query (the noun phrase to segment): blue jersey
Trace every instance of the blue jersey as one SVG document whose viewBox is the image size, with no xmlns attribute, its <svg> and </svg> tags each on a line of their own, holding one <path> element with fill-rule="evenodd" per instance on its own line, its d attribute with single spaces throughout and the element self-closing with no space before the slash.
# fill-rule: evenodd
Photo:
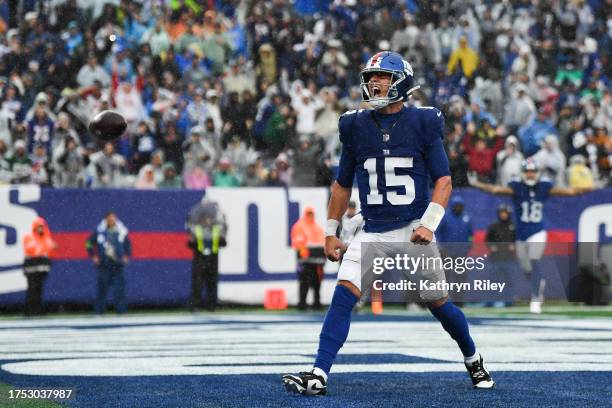
<svg viewBox="0 0 612 408">
<path fill-rule="evenodd" d="M 527 239 L 531 236 L 545 229 L 544 224 L 544 202 L 548 197 L 553 184 L 549 180 L 542 178 L 533 186 L 529 186 L 519 179 L 513 180 L 507 185 L 513 190 L 513 199 L 514 211 L 516 215 L 516 232 L 517 240 L 523 241 Z"/>
<path fill-rule="evenodd" d="M 421 218 L 429 203 L 429 180 L 436 180 L 441 177 L 450 175 L 449 165 L 442 141 L 444 125 L 442 113 L 437 109 L 430 107 L 404 107 L 399 113 L 387 115 L 371 110 L 362 110 L 348 112 L 341 116 L 339 123 L 340 139 L 343 145 L 337 180 L 342 187 L 350 188 L 356 175 L 366 232 L 381 232 L 393 230 L 409 224 L 413 220 Z"/>
</svg>

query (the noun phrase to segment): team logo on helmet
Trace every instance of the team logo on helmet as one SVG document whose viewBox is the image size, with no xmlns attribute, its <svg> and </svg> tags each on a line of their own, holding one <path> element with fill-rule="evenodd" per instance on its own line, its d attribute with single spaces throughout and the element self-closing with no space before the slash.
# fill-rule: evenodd
<svg viewBox="0 0 612 408">
<path fill-rule="evenodd" d="M 410 64 L 397 53 L 386 51 L 377 53 L 370 58 L 361 72 L 361 83 L 362 97 L 364 101 L 369 103 L 374 109 L 379 109 L 398 101 L 406 100 L 410 94 L 420 87 L 414 85 L 413 70 Z M 378 94 L 376 88 L 373 90 L 370 86 L 370 79 L 374 73 L 385 73 L 391 75 L 391 80 L 388 88 L 386 94 Z"/>
</svg>

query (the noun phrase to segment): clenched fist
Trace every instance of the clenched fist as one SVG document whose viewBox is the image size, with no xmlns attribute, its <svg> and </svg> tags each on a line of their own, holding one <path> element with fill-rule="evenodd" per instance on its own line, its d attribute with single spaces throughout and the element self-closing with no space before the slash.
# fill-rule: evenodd
<svg viewBox="0 0 612 408">
<path fill-rule="evenodd" d="M 339 260 L 341 256 L 341 254 L 345 252 L 347 247 L 335 236 L 327 236 L 325 239 L 325 255 L 330 261 L 335 262 Z"/>
<path fill-rule="evenodd" d="M 422 226 L 419 226 L 413 233 L 411 238 L 411 242 L 421 245 L 426 245 L 430 243 L 433 239 L 433 232 L 426 228 Z"/>
</svg>

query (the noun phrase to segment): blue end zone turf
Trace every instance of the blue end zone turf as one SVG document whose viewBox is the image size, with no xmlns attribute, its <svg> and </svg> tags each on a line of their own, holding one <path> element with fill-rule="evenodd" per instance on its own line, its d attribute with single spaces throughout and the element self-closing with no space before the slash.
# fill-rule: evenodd
<svg viewBox="0 0 612 408">
<path fill-rule="evenodd" d="M 281 374 L 308 369 L 314 359 L 322 317 L 316 314 L 222 314 L 215 315 L 154 315 L 95 318 L 88 317 L 0 321 L 0 382 L 15 387 L 74 388 L 75 397 L 60 404 L 71 407 L 345 407 L 446 406 L 495 407 L 608 407 L 612 390 L 612 332 L 607 319 L 592 319 L 497 317 L 470 319 L 471 329 L 497 384 L 495 390 L 473 390 L 455 343 L 430 315 L 354 316 L 351 332 L 332 369 L 327 397 L 301 397 L 287 394 L 281 384 Z"/>
<path fill-rule="evenodd" d="M 526 407 L 600 407 L 609 406 L 612 389 L 611 372 L 496 372 L 495 376 L 498 386 L 492 390 L 472 390 L 466 373 L 370 373 L 334 374 L 330 383 L 330 391 L 326 397 L 303 397 L 286 394 L 281 385 L 279 375 L 188 376 L 162 377 L 122 377 L 118 378 L 100 377 L 51 377 L 0 375 L 0 381 L 9 383 L 16 387 L 35 387 L 44 384 L 48 387 L 72 387 L 76 389 L 75 398 L 65 405 L 72 407 L 282 407 L 296 406 L 338 408 L 356 407 L 425 406 L 458 406 L 481 407 L 515 406 Z"/>
</svg>

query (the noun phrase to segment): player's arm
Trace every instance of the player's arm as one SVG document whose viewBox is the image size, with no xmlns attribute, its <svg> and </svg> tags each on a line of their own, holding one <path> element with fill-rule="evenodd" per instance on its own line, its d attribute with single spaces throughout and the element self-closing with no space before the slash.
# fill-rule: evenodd
<svg viewBox="0 0 612 408">
<path fill-rule="evenodd" d="M 441 222 L 452 191 L 452 183 L 448 158 L 445 151 L 442 139 L 443 135 L 444 124 L 442 116 L 440 112 L 436 110 L 432 110 L 428 128 L 431 133 L 432 139 L 427 149 L 425 158 L 430 176 L 434 184 L 434 188 L 431 200 L 420 221 L 420 225 L 413 233 L 411 237 L 411 242 L 425 245 L 429 243 L 433 240 L 433 235 Z"/>
<path fill-rule="evenodd" d="M 421 225 L 412 233 L 411 242 L 419 244 L 429 244 L 433 239 L 433 235 L 442 219 L 452 191 L 452 182 L 450 176 L 442 176 L 435 181 L 434 189 L 432 195 L 431 201 L 421 219 Z"/>
<path fill-rule="evenodd" d="M 346 246 L 337 238 L 336 233 L 341 219 L 343 215 L 347 210 L 352 191 L 351 188 L 341 186 L 337 181 L 333 183 L 331 190 L 331 195 L 328 207 L 328 219 L 325 234 L 325 254 L 329 260 L 334 261 L 334 262 L 339 260 L 342 252 L 346 250 Z"/>
<path fill-rule="evenodd" d="M 581 188 L 570 188 L 552 187 L 549 192 L 550 195 L 561 196 L 574 196 L 595 190 L 591 187 Z"/>
<path fill-rule="evenodd" d="M 330 261 L 337 262 L 341 257 L 341 252 L 346 251 L 346 246 L 338 238 L 336 234 L 342 217 L 347 209 L 351 195 L 356 163 L 350 144 L 350 130 L 348 125 L 353 115 L 345 115 L 340 118 L 339 124 L 340 138 L 342 143 L 342 147 L 337 178 L 331 188 L 331 195 L 328 207 L 328 212 L 327 223 L 325 231 L 325 255 Z"/>
<path fill-rule="evenodd" d="M 513 195 L 513 191 L 510 187 L 497 185 L 481 182 L 478 180 L 476 175 L 471 172 L 468 176 L 468 181 L 471 186 L 488 193 L 496 195 Z"/>
</svg>

